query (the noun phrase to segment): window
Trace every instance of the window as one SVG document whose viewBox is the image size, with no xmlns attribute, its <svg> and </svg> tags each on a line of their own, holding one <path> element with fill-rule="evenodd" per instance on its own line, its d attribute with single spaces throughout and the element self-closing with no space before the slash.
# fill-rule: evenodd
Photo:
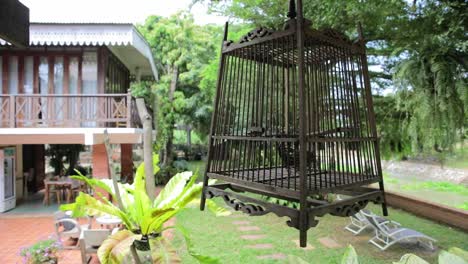
<svg viewBox="0 0 468 264">
<path fill-rule="evenodd" d="M 34 66 L 34 60 L 32 56 L 26 56 L 24 62 L 24 72 L 23 70 L 24 78 L 24 85 L 23 92 L 26 94 L 33 94 L 34 92 L 33 86 Z"/>
<path fill-rule="evenodd" d="M 82 73 L 83 89 L 82 93 L 85 94 L 96 94 L 97 92 L 97 73 L 98 75 L 97 66 L 97 53 L 95 52 L 84 52 L 83 54 Z"/>
<path fill-rule="evenodd" d="M 48 94 L 48 71 L 49 73 L 48 61 L 47 57 L 40 57 L 39 70 L 38 68 L 39 74 L 39 90 L 40 94 Z"/>
<path fill-rule="evenodd" d="M 12 56 L 9 58 L 8 77 L 8 90 L 9 94 L 17 94 L 18 92 L 18 57 L 16 56 Z"/>
<path fill-rule="evenodd" d="M 79 70 L 78 68 L 79 64 L 78 57 L 71 57 L 69 63 L 69 93 L 72 94 L 78 94 L 78 78 Z"/>
<path fill-rule="evenodd" d="M 63 56 L 56 56 L 54 62 L 54 94 L 63 94 L 63 85 L 64 67 Z"/>
</svg>

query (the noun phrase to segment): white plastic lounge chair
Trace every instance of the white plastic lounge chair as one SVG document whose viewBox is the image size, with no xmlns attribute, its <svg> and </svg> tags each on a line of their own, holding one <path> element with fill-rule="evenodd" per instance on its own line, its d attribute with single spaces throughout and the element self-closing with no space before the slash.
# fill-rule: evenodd
<svg viewBox="0 0 468 264">
<path fill-rule="evenodd" d="M 79 246 L 79 242 L 73 246 L 65 246 L 63 242 L 70 238 L 75 239 L 79 239 L 81 235 L 82 231 L 90 228 L 90 224 L 80 225 L 78 221 L 68 216 L 64 213 L 59 211 L 59 212 L 54 213 L 55 222 L 54 224 L 57 237 L 58 241 L 62 244 L 63 249 L 74 249 Z"/>
<path fill-rule="evenodd" d="M 399 226 L 392 227 L 383 223 L 379 223 L 375 215 L 369 214 L 362 212 L 361 214 L 366 217 L 369 222 L 375 229 L 375 236 L 368 241 L 373 244 L 383 251 L 394 244 L 400 242 L 404 242 L 415 241 L 419 244 L 423 245 L 431 250 L 434 250 L 433 242 L 436 242 L 436 240 L 417 231 L 407 228 L 403 228 Z"/>
<path fill-rule="evenodd" d="M 361 211 L 350 217 L 351 222 L 344 228 L 356 235 L 360 234 L 363 231 L 368 228 L 370 228 L 374 229 L 373 225 L 371 224 L 361 212 L 364 212 L 369 215 L 374 215 L 376 219 L 379 224 L 398 226 L 400 226 L 400 224 L 394 221 L 389 220 L 383 217 L 376 215 L 369 210 L 365 209 L 361 210 Z"/>
<path fill-rule="evenodd" d="M 111 235 L 111 231 L 107 229 L 93 229 L 91 230 L 83 230 L 82 234 L 79 241 L 80 248 L 82 261 L 83 264 L 87 264 L 91 260 L 91 256 L 87 255 L 96 254 L 98 249 L 105 240 Z"/>
</svg>

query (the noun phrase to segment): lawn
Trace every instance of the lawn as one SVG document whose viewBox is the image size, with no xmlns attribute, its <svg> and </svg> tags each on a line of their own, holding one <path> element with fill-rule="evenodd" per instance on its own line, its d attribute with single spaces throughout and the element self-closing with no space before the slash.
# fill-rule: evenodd
<svg viewBox="0 0 468 264">
<path fill-rule="evenodd" d="M 445 181 L 423 181 L 413 178 L 397 178 L 391 177 L 384 173 L 385 189 L 391 191 L 408 195 L 424 200 L 446 205 L 447 206 L 460 209 L 468 210 L 468 187 L 462 184 L 457 184 Z"/>
<path fill-rule="evenodd" d="M 373 233 L 369 232 L 356 236 L 342 229 L 349 222 L 348 218 L 328 216 L 319 219 L 319 225 L 309 230 L 308 236 L 309 244 L 315 248 L 311 250 L 305 250 L 297 247 L 293 241 L 298 239 L 298 231 L 285 225 L 286 218 L 280 218 L 272 214 L 262 216 L 252 217 L 237 213 L 231 216 L 223 217 L 216 217 L 209 212 L 201 212 L 196 208 L 188 208 L 178 215 L 176 223 L 190 232 L 195 248 L 199 253 L 219 258 L 224 263 L 284 263 L 284 260 L 258 260 L 257 256 L 279 253 L 298 256 L 310 263 L 339 263 L 347 245 L 352 244 L 358 253 L 361 264 L 370 263 L 391 263 L 398 260 L 402 255 L 409 252 L 417 254 L 432 263 L 436 263 L 438 252 L 431 252 L 418 247 L 396 245 L 383 252 L 367 242 Z M 418 230 L 438 240 L 436 245 L 440 250 L 455 246 L 468 250 L 468 234 L 458 230 L 423 219 L 397 209 L 390 209 L 390 218 L 400 223 L 404 226 Z M 182 238 L 176 234 L 175 243 L 183 258 L 183 263 L 194 263 L 193 259 L 188 256 L 182 246 Z M 238 225 L 234 225 L 233 221 L 249 221 L 251 226 L 258 226 L 261 230 L 244 232 L 238 230 Z M 318 242 L 318 238 L 329 237 L 340 244 L 339 248 L 333 249 L 327 248 Z M 253 241 L 245 240 L 239 237 L 244 234 L 266 234 L 265 238 Z M 254 244 L 271 244 L 273 248 L 265 249 L 253 249 L 246 246 Z M 380 207 L 373 205 L 368 205 L 370 209 L 376 213 L 380 212 Z"/>
</svg>

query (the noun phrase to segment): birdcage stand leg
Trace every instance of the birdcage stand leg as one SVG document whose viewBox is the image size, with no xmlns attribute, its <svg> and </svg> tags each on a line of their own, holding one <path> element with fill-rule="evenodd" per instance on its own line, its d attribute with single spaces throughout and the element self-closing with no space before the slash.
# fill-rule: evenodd
<svg viewBox="0 0 468 264">
<path fill-rule="evenodd" d="M 201 194 L 200 203 L 200 210 L 203 211 L 204 211 L 206 202 L 206 196 L 205 191 L 208 184 L 209 177 L 206 174 L 203 181 L 203 189 Z"/>
<path fill-rule="evenodd" d="M 388 211 L 386 201 L 385 195 L 383 195 L 383 201 L 381 205 L 382 206 L 382 210 L 383 216 L 388 216 Z M 383 194 L 384 192 L 384 186 L 383 181 L 380 181 L 379 183 L 379 187 L 382 192 Z"/>
<path fill-rule="evenodd" d="M 306 211 L 303 215 L 301 212 L 300 227 L 300 247 L 306 247 L 307 245 L 307 233 L 309 228 L 308 227 L 308 214 Z"/>
</svg>

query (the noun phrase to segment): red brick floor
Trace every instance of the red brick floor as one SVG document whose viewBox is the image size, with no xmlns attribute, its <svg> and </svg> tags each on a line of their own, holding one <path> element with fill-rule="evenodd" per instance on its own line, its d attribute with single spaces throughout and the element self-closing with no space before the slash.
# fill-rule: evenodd
<svg viewBox="0 0 468 264">
<path fill-rule="evenodd" d="M 19 253 L 20 248 L 30 245 L 39 240 L 48 238 L 49 236 L 54 234 L 53 219 L 52 217 L 38 217 L 19 216 L 15 217 L 4 217 L 0 218 L 0 264 L 8 264 L 23 263 Z M 76 264 L 81 264 L 81 256 L 78 249 L 74 249 L 72 250 L 60 250 L 59 263 Z M 91 263 L 99 263 L 95 255 Z"/>
</svg>

